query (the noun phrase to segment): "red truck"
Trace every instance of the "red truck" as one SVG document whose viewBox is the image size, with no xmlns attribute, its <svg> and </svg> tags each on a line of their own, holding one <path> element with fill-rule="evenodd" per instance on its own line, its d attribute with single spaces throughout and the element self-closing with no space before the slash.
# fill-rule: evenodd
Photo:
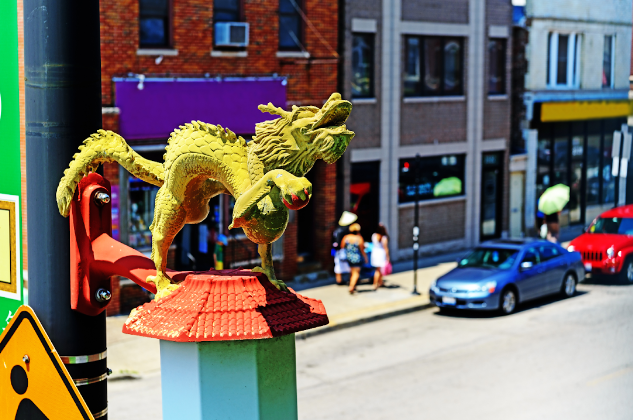
<svg viewBox="0 0 633 420">
<path fill-rule="evenodd" d="M 569 243 L 568 250 L 580 253 L 587 273 L 617 275 L 625 283 L 633 283 L 633 205 L 627 205 L 608 210 L 595 219 L 583 234 Z"/>
</svg>

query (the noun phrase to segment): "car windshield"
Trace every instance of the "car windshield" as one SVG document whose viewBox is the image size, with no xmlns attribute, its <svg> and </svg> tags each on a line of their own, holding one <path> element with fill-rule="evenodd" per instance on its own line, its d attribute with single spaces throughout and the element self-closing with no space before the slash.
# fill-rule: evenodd
<svg viewBox="0 0 633 420">
<path fill-rule="evenodd" d="M 484 248 L 476 248 L 471 254 L 459 261 L 458 268 L 474 267 L 506 270 L 511 268 L 518 254 L 518 250 L 506 249 Z"/>
<path fill-rule="evenodd" d="M 602 218 L 598 218 L 594 224 L 592 224 L 588 232 L 591 233 L 610 234 L 614 234 L 633 235 L 633 218 L 604 218 L 600 217 Z"/>
</svg>

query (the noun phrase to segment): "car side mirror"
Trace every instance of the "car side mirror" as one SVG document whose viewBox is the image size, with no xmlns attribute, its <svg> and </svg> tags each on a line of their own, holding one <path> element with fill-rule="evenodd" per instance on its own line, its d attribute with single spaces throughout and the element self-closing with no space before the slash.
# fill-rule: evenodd
<svg viewBox="0 0 633 420">
<path fill-rule="evenodd" d="M 525 271 L 530 269 L 534 266 L 533 262 L 529 261 L 525 261 L 521 263 L 520 267 L 521 271 Z"/>
</svg>

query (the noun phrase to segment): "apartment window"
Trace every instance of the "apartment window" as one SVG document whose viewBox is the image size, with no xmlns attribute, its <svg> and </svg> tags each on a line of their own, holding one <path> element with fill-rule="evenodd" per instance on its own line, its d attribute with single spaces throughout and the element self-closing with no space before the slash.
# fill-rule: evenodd
<svg viewBox="0 0 633 420">
<path fill-rule="evenodd" d="M 416 184 L 415 172 L 416 158 L 400 159 L 399 182 L 399 187 L 398 191 L 399 203 L 415 202 L 417 188 L 418 196 L 419 200 L 427 200 L 451 197 L 464 195 L 464 179 L 465 155 L 444 155 L 438 156 L 419 158 L 419 166 L 418 180 Z"/>
<path fill-rule="evenodd" d="M 463 42 L 462 38 L 434 37 L 407 37 L 405 41 L 406 48 L 405 57 L 405 71 L 404 90 L 405 96 L 438 96 L 459 95 L 463 94 Z"/>
<path fill-rule="evenodd" d="M 611 35 L 606 35 L 604 38 L 603 61 L 602 84 L 602 88 L 609 88 L 613 87 L 614 61 L 614 44 L 615 38 Z"/>
<path fill-rule="evenodd" d="M 240 6 L 241 0 L 214 0 L 213 5 L 213 16 L 214 22 L 237 22 L 241 21 L 241 13 Z"/>
<path fill-rule="evenodd" d="M 580 35 L 575 33 L 567 34 L 552 32 L 548 37 L 547 86 L 554 88 L 574 88 L 579 86 L 579 68 L 578 64 L 580 60 Z"/>
<path fill-rule="evenodd" d="M 488 46 L 489 66 L 488 73 L 489 71 L 488 80 L 488 92 L 490 95 L 501 94 L 505 94 L 506 54 L 505 55 L 506 47 L 506 43 L 504 39 L 489 39 Z"/>
<path fill-rule="evenodd" d="M 299 0 L 279 0 L 279 50 L 303 50 L 302 40 L 302 29 Z"/>
<path fill-rule="evenodd" d="M 139 15 L 140 47 L 146 47 L 150 48 L 161 47 L 168 47 L 170 43 L 170 16 L 169 0 L 139 0 Z"/>
<path fill-rule="evenodd" d="M 374 96 L 374 91 L 373 87 L 374 81 L 374 34 L 363 33 L 361 34 L 353 34 L 352 53 L 352 98 L 369 98 Z"/>
</svg>

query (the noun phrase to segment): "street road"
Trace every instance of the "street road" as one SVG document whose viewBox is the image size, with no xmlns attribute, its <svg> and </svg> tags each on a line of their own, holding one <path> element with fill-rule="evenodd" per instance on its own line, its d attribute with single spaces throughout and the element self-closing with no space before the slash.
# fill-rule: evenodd
<svg viewBox="0 0 633 420">
<path fill-rule="evenodd" d="M 472 314 L 439 314 L 436 308 L 308 338 L 297 342 L 299 411 L 301 419 L 487 419 L 600 419 L 633 419 L 633 286 L 580 285 L 578 296 L 565 300 L 553 298 L 538 301 L 520 308 L 520 312 L 507 317 Z M 160 372 L 142 374 L 142 379 L 109 381 L 110 419 L 161 419 Z"/>
<path fill-rule="evenodd" d="M 522 308 L 519 313 L 506 317 L 462 315 L 444 316 L 435 309 L 411 314 L 307 339 L 297 344 L 300 419 L 307 419 L 502 419 L 633 419 L 633 286 L 580 285 L 578 296 L 567 300 L 545 299 Z"/>
</svg>

